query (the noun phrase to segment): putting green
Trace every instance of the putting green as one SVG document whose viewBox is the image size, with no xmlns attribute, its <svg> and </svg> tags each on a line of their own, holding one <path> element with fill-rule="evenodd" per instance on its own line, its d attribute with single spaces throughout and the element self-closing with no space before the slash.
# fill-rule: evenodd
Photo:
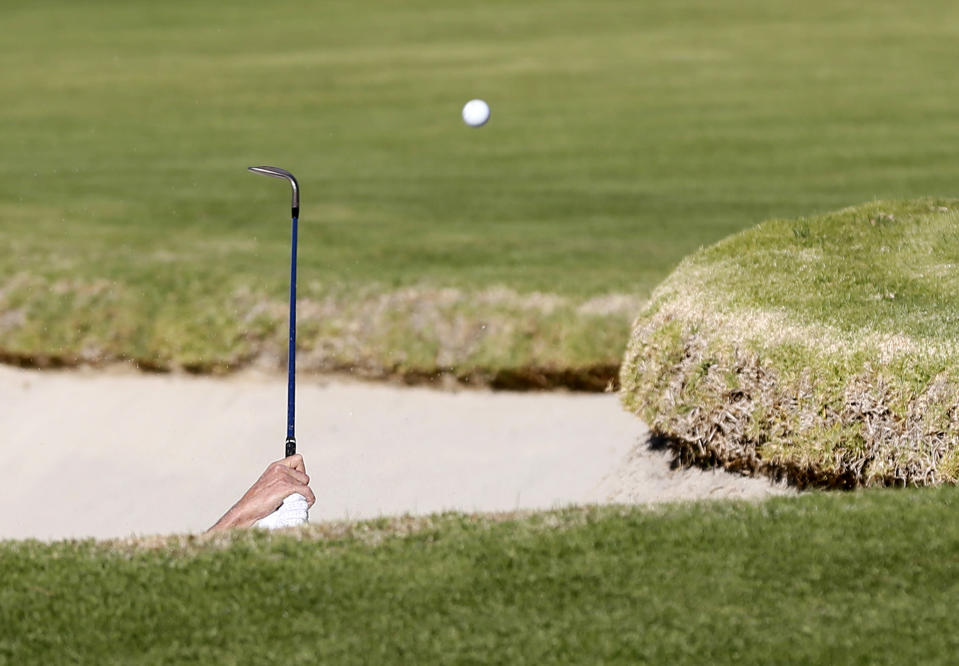
<svg viewBox="0 0 959 666">
<path fill-rule="evenodd" d="M 800 484 L 842 486 L 955 482 L 959 474 L 959 202 L 924 200 L 905 202 L 876 202 L 818 217 L 769 221 L 688 257 L 657 290 L 635 324 L 621 373 L 624 403 L 693 460 L 720 462 L 728 467 L 787 475 Z"/>
</svg>

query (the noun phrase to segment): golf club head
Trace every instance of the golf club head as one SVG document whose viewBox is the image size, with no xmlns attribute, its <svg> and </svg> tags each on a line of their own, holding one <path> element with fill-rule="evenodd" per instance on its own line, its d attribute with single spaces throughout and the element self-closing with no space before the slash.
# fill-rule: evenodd
<svg viewBox="0 0 959 666">
<path fill-rule="evenodd" d="M 299 187 L 296 179 L 291 172 L 281 168 L 272 166 L 252 166 L 247 169 L 255 173 L 272 177 L 285 179 L 290 182 L 292 189 L 292 217 L 297 218 L 299 213 Z"/>
</svg>

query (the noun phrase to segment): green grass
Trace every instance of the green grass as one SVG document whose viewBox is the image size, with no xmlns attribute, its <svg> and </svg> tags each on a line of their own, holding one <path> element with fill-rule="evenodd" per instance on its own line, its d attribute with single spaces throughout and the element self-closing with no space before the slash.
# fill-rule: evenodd
<svg viewBox="0 0 959 666">
<path fill-rule="evenodd" d="M 914 491 L 816 494 L 756 503 L 706 503 L 649 509 L 603 508 L 573 509 L 502 521 L 460 515 L 311 528 L 288 536 L 245 532 L 218 538 L 151 540 L 141 544 L 0 542 L 0 661 L 15 663 L 476 663 L 851 664 L 952 663 L 959 645 L 955 605 L 959 589 L 959 528 L 954 518 L 959 502 L 956 489 Z"/>
<path fill-rule="evenodd" d="M 709 248 L 687 264 L 711 267 L 708 282 L 714 292 L 723 293 L 730 308 L 784 310 L 807 324 L 829 326 L 846 333 L 870 332 L 919 339 L 934 345 L 949 344 L 959 338 L 959 237 L 959 202 L 952 200 L 922 200 L 906 202 L 877 202 L 818 217 L 770 221 Z"/>
<path fill-rule="evenodd" d="M 769 221 L 688 257 L 656 291 L 637 322 L 622 371 L 625 405 L 644 416 L 655 430 L 699 457 L 792 476 L 798 481 L 832 485 L 883 484 L 928 484 L 959 481 L 959 419 L 954 408 L 959 395 L 959 351 L 958 242 L 959 216 L 956 200 L 924 200 L 901 202 L 876 202 L 817 217 Z"/>
<path fill-rule="evenodd" d="M 256 314 L 283 304 L 287 251 L 286 186 L 254 177 L 243 170 L 256 162 L 281 164 L 300 176 L 304 193 L 300 262 L 305 299 L 332 300 L 345 328 L 370 328 L 347 304 L 365 298 L 360 310 L 403 289 L 457 288 L 463 307 L 440 316 L 450 325 L 465 320 L 496 353 L 420 349 L 416 318 L 400 313 L 385 338 L 353 336 L 357 347 L 387 351 L 328 353 L 345 334 L 332 330 L 305 337 L 302 345 L 323 357 L 317 368 L 359 366 L 385 372 L 442 368 L 461 373 L 528 366 L 585 367 L 617 363 L 637 306 L 627 305 L 585 322 L 577 310 L 582 301 L 612 293 L 629 294 L 639 304 L 684 254 L 764 219 L 808 214 L 870 199 L 953 194 L 959 173 L 947 140 L 959 130 L 959 82 L 951 74 L 951 46 L 959 31 L 959 6 L 948 2 L 808 2 L 490 2 L 465 6 L 427 0 L 386 3 L 233 2 L 153 3 L 141 2 L 35 2 L 6 10 L 0 56 L 0 154 L 0 291 L 28 282 L 30 307 L 20 311 L 0 296 L 0 349 L 8 359 L 48 358 L 64 362 L 133 359 L 152 367 L 228 368 L 260 355 L 281 359 L 282 317 Z M 475 293 L 491 288 L 555 294 L 567 301 L 562 315 L 547 321 L 532 307 L 512 329 L 502 307 L 471 308 Z M 485 96 L 494 108 L 490 126 L 470 131 L 457 118 L 463 101 Z M 544 331 L 581 341 L 568 348 L 532 349 L 527 341 Z"/>
</svg>

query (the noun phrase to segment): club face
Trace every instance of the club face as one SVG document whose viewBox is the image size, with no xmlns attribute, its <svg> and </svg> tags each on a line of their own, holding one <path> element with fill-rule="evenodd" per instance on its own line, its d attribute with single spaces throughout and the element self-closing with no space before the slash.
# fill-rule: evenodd
<svg viewBox="0 0 959 666">
<path fill-rule="evenodd" d="M 298 216 L 299 206 L 299 191 L 298 182 L 291 172 L 281 168 L 272 166 L 253 166 L 248 168 L 249 171 L 262 175 L 278 178 L 286 179 L 290 182 L 292 189 L 292 207 L 294 211 L 294 216 Z"/>
</svg>

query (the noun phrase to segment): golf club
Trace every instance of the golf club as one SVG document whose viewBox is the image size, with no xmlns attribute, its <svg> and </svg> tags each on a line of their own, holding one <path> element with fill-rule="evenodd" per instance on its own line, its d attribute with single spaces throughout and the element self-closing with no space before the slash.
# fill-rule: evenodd
<svg viewBox="0 0 959 666">
<path fill-rule="evenodd" d="M 292 173 L 282 168 L 270 166 L 252 166 L 247 169 L 258 174 L 288 180 L 291 186 L 292 194 L 291 215 L 292 219 L 289 320 L 287 428 L 284 450 L 286 458 L 296 453 L 295 424 L 295 369 L 296 321 L 297 239 L 299 207 L 299 185 Z M 296 525 L 306 522 L 308 505 L 303 495 L 294 494 L 284 500 L 283 504 L 277 511 L 258 522 L 258 526 L 271 529 Z"/>
</svg>

